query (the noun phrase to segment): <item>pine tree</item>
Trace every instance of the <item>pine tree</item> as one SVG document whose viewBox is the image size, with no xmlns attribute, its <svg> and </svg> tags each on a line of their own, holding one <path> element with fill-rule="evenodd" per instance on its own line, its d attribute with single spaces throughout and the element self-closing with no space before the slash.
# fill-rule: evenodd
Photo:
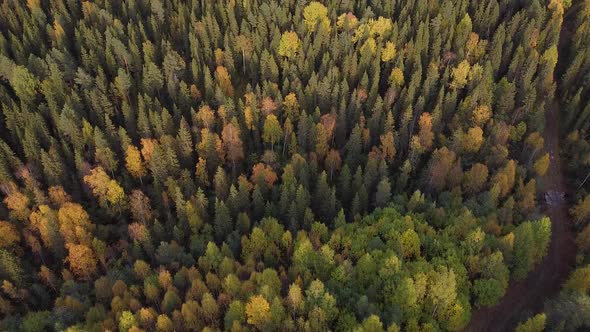
<svg viewBox="0 0 590 332">
<path fill-rule="evenodd" d="M 206 160 L 201 157 L 200 156 L 196 166 L 196 170 L 195 175 L 196 175 L 197 183 L 200 187 L 206 188 L 210 185 L 208 171 L 207 172 Z"/>
<path fill-rule="evenodd" d="M 35 99 L 37 94 L 37 90 L 39 83 L 38 79 L 24 66 L 17 66 L 12 69 L 12 75 L 10 78 L 10 82 L 16 94 L 21 101 L 26 104 L 32 104 Z"/>
<path fill-rule="evenodd" d="M 215 204 L 215 216 L 214 225 L 215 239 L 219 242 L 225 240 L 227 236 L 231 233 L 233 227 L 232 226 L 231 218 L 229 210 L 225 204 L 224 201 L 216 199 Z"/>
<path fill-rule="evenodd" d="M 315 209 L 322 221 L 328 222 L 332 221 L 335 214 L 335 203 L 334 198 L 331 194 L 331 189 L 327 182 L 327 174 L 323 171 L 318 178 L 315 188 L 314 197 L 314 205 Z"/>
<path fill-rule="evenodd" d="M 391 198 L 391 186 L 389 181 L 387 178 L 383 178 L 379 183 L 377 187 L 377 191 L 375 195 L 375 206 L 380 207 L 384 207 L 390 202 Z"/>
<path fill-rule="evenodd" d="M 194 147 L 192 137 L 189 128 L 188 124 L 184 117 L 182 117 L 180 123 L 180 124 L 176 138 L 178 144 L 180 155 L 182 161 L 182 165 L 188 166 L 192 162 L 193 148 Z"/>
<path fill-rule="evenodd" d="M 150 61 L 144 64 L 143 69 L 143 86 L 144 92 L 149 95 L 153 95 L 157 92 L 163 87 L 164 81 L 162 73 L 160 69 L 157 65 Z"/>
<path fill-rule="evenodd" d="M 229 194 L 229 184 L 226 173 L 225 172 L 222 167 L 218 167 L 216 173 L 214 177 L 214 184 L 216 197 L 222 200 L 226 200 Z"/>
</svg>

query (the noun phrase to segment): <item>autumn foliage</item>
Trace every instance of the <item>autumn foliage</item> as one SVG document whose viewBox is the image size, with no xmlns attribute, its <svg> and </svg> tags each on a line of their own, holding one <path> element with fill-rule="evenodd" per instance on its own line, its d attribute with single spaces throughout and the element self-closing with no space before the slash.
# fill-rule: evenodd
<svg viewBox="0 0 590 332">
<path fill-rule="evenodd" d="M 513 278 L 522 278 L 541 261 L 549 243 L 551 226 L 539 204 L 544 177 L 551 176 L 557 154 L 544 139 L 545 111 L 559 102 L 570 134 L 562 141 L 571 173 L 581 188 L 571 211 L 582 250 L 590 249 L 587 168 L 590 163 L 588 88 L 587 0 L 575 5 L 572 28 L 562 33 L 569 1 L 473 1 L 466 3 L 427 1 L 176 1 L 29 1 L 0 0 L 0 330 L 51 331 L 462 331 L 476 308 L 497 304 Z M 585 292 L 585 270 L 574 275 L 567 286 Z M 525 327 L 542 325 L 539 317 Z M 546 315 L 551 327 L 556 316 Z"/>
</svg>

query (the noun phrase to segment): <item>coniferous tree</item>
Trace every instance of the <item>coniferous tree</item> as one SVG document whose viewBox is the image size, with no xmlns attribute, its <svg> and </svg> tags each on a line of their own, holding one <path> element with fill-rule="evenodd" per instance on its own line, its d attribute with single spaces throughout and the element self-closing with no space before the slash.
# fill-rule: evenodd
<svg viewBox="0 0 590 332">
<path fill-rule="evenodd" d="M 462 330 L 474 310 L 499 302 L 512 278 L 522 278 L 541 261 L 551 234 L 546 220 L 539 217 L 537 190 L 554 182 L 560 154 L 564 155 L 566 179 L 578 187 L 572 212 L 581 259 L 588 249 L 587 205 L 590 113 L 588 94 L 588 1 L 434 3 L 403 1 L 220 2 L 192 1 L 81 2 L 75 1 L 4 1 L 0 6 L 0 221 L 1 330 L 162 330 Z M 565 329 L 583 328 L 564 318 L 584 312 L 586 297 L 581 266 L 558 298 L 548 301 L 547 328 L 560 319 Z M 560 153 L 547 138 L 556 123 L 561 127 Z M 542 326 L 534 319 L 520 329 Z"/>
</svg>

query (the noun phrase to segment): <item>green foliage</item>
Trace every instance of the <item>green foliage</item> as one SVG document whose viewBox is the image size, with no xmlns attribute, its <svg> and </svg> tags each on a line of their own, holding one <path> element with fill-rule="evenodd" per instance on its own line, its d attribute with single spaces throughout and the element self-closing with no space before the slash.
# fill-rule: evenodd
<svg viewBox="0 0 590 332">
<path fill-rule="evenodd" d="M 520 324 L 516 327 L 515 332 L 540 332 L 544 331 L 546 318 L 545 314 L 538 314 L 524 322 Z"/>
<path fill-rule="evenodd" d="M 0 249 L 0 274 L 3 278 L 10 280 L 18 285 L 22 282 L 23 276 L 23 271 L 20 260 L 13 254 L 3 249 Z"/>
<path fill-rule="evenodd" d="M 515 238 L 514 255 L 512 263 L 513 265 L 513 273 L 516 278 L 521 279 L 525 277 L 527 273 L 538 263 L 539 263 L 546 253 L 549 244 L 551 232 L 551 223 L 548 217 L 540 220 L 532 222 L 525 222 L 518 226 L 515 231 Z"/>
<path fill-rule="evenodd" d="M 304 331 L 461 330 L 467 323 L 473 306 L 492 306 L 504 293 L 511 275 L 521 279 L 543 258 L 550 235 L 550 221 L 538 218 L 535 177 L 544 175 L 552 156 L 543 151 L 544 110 L 551 104 L 557 87 L 565 102 L 568 126 L 579 130 L 565 141 L 572 165 L 590 164 L 588 85 L 587 1 L 575 6 L 575 26 L 564 55 L 558 44 L 566 1 L 469 4 L 363 1 L 52 1 L 3 1 L 0 10 L 0 277 L 4 280 L 0 302 L 1 328 L 22 325 L 22 329 L 156 331 L 203 330 L 300 330 Z M 583 326 L 586 298 L 572 296 L 563 302 L 581 305 L 573 326 Z M 586 290 L 585 272 L 577 272 L 567 285 L 568 290 Z M 581 228 L 587 220 L 585 205 L 572 210 Z M 576 178 L 585 178 L 580 166 Z"/>
<path fill-rule="evenodd" d="M 135 320 L 135 318 L 132 312 L 128 311 L 123 311 L 119 320 L 119 331 L 122 332 L 126 332 L 130 330 L 131 328 L 137 324 Z"/>
<path fill-rule="evenodd" d="M 476 305 L 483 306 L 491 306 L 496 305 L 504 294 L 504 288 L 501 283 L 501 282 L 495 279 L 477 279 L 474 284 L 474 292 L 476 296 Z"/>
<path fill-rule="evenodd" d="M 40 332 L 44 331 L 52 326 L 52 320 L 51 313 L 47 311 L 40 311 L 36 312 L 29 312 L 23 319 L 21 327 L 22 331 L 27 332 Z"/>
</svg>

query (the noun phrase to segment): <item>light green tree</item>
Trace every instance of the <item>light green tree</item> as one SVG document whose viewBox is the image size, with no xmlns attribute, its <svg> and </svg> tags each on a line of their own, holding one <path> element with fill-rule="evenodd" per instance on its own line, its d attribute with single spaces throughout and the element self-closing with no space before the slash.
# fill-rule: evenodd
<svg viewBox="0 0 590 332">
<path fill-rule="evenodd" d="M 323 26 L 326 30 L 330 30 L 330 21 L 327 15 L 328 14 L 328 10 L 324 5 L 317 1 L 313 1 L 308 5 L 304 8 L 304 21 L 308 31 L 313 32 L 316 30 L 318 23 Z"/>
<path fill-rule="evenodd" d="M 282 136 L 283 132 L 280 124 L 277 118 L 274 114 L 271 114 L 266 117 L 263 127 L 263 139 L 266 143 L 270 143 L 272 151 L 274 151 L 274 145 Z"/>
<path fill-rule="evenodd" d="M 289 58 L 291 58 L 296 55 L 299 50 L 301 46 L 301 41 L 298 36 L 296 32 L 289 31 L 283 33 L 280 40 L 279 45 L 278 51 L 279 55 Z"/>
</svg>

